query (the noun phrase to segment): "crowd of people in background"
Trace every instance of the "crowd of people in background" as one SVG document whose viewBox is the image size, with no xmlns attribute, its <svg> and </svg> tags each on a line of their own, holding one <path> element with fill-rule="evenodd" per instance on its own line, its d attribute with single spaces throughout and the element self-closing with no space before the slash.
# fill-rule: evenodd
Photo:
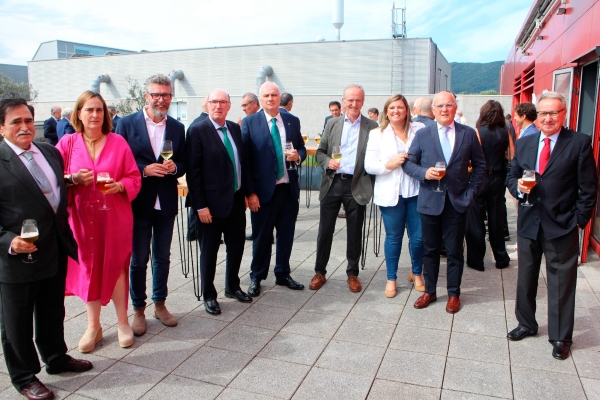
<svg viewBox="0 0 600 400">
<path fill-rule="evenodd" d="M 148 262 L 152 257 L 152 315 L 167 327 L 177 327 L 177 319 L 167 308 L 171 240 L 178 207 L 178 178 L 185 176 L 188 189 L 187 206 L 191 208 L 187 240 L 199 242 L 201 293 L 207 314 L 221 314 L 214 282 L 220 245 L 226 245 L 225 296 L 247 304 L 259 295 L 271 268 L 272 247 L 275 243 L 274 284 L 301 291 L 306 286 L 292 278 L 290 263 L 300 198 L 299 167 L 308 156 L 298 117 L 291 114 L 294 97 L 267 80 L 257 93 L 244 93 L 241 106 L 246 116 L 235 122 L 226 119 L 232 105 L 228 92 L 216 88 L 202 102 L 203 113 L 187 128 L 168 114 L 173 94 L 170 78 L 159 74 L 146 79 L 144 109 L 121 118 L 99 93 L 84 91 L 71 109 L 53 108 L 43 127 L 47 143 L 34 142 L 33 108 L 20 98 L 0 101 L 0 159 L 0 299 L 0 318 L 3 352 L 13 386 L 29 399 L 53 399 L 53 392 L 35 377 L 41 368 L 33 341 L 33 318 L 36 324 L 35 341 L 48 373 L 83 372 L 92 368 L 91 362 L 68 357 L 64 337 L 64 295 L 76 295 L 86 303 L 88 325 L 77 346 L 81 353 L 90 353 L 103 338 L 100 310 L 112 299 L 118 319 L 118 344 L 125 349 L 146 332 L 146 289 Z M 401 94 L 391 95 L 380 110 L 372 108 L 363 116 L 365 90 L 355 83 L 344 89 L 341 101 L 331 101 L 316 151 L 316 161 L 323 171 L 319 193 L 319 222 L 314 273 L 308 288 L 317 291 L 325 286 L 335 227 L 342 206 L 346 224 L 346 273 L 349 292 L 360 292 L 359 265 L 366 205 L 372 201 L 379 206 L 386 232 L 384 247 L 387 276 L 383 296 L 395 297 L 402 244 L 406 229 L 411 269 L 405 278 L 421 293 L 413 307 L 423 309 L 436 300 L 442 252 L 446 254 L 446 312 L 459 313 L 465 242 L 467 267 L 483 272 L 486 249 L 486 226 L 496 269 L 506 268 L 513 259 L 519 261 L 515 312 L 519 325 L 506 336 L 515 341 L 538 333 L 535 301 L 542 254 L 546 259 L 548 287 L 548 336 L 555 359 L 567 359 L 572 344 L 579 229 L 586 227 L 595 204 L 597 183 L 590 137 L 565 128 L 566 100 L 559 92 L 542 93 L 536 104 L 519 103 L 514 110 L 518 141 L 500 103 L 492 99 L 482 105 L 475 128 L 467 126 L 454 94 L 446 91 L 410 102 Z M 514 198 L 518 214 L 516 251 L 508 255 L 506 188 Z M 249 288 L 242 290 L 239 275 L 246 240 L 253 240 Z M 35 220 L 40 234 L 34 238 L 22 232 L 23 220 Z M 246 209 L 250 210 L 252 233 L 246 238 Z M 131 298 L 134 319 L 130 326 L 126 307 Z"/>
</svg>

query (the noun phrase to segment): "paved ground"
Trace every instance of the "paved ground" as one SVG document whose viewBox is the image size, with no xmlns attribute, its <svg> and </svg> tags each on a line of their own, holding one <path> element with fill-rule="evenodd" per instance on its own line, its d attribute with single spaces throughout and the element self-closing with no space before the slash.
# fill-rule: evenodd
<svg viewBox="0 0 600 400">
<path fill-rule="evenodd" d="M 59 398 L 80 399 L 266 399 L 283 398 L 306 399 L 481 399 L 494 398 L 543 399 L 600 399 L 600 261 L 594 257 L 579 269 L 574 343 L 571 357 L 565 361 L 553 360 L 547 339 L 546 294 L 545 276 L 541 273 L 538 300 L 540 329 L 538 335 L 516 343 L 507 341 L 505 334 L 516 326 L 514 311 L 516 265 L 500 271 L 488 260 L 485 273 L 465 269 L 461 300 L 464 308 L 455 315 L 445 313 L 446 288 L 438 288 L 439 301 L 423 311 L 411 307 L 418 294 L 406 280 L 409 265 L 406 244 L 401 259 L 398 296 L 391 300 L 383 295 L 386 279 L 383 255 L 374 256 L 371 238 L 365 268 L 360 275 L 364 291 L 355 294 L 348 291 L 345 281 L 345 220 L 338 220 L 328 283 L 319 291 L 294 291 L 275 286 L 272 275 L 263 285 L 263 294 L 250 305 L 219 297 L 223 315 L 210 317 L 194 295 L 191 274 L 186 278 L 182 275 L 178 241 L 174 238 L 168 307 L 179 319 L 179 327 L 166 328 L 152 318 L 148 318 L 148 333 L 127 350 L 117 347 L 116 318 L 111 304 L 103 310 L 104 338 L 92 353 L 83 357 L 94 362 L 95 368 L 85 374 L 39 375 L 40 379 L 54 388 Z M 302 198 L 292 259 L 293 277 L 307 285 L 313 272 L 318 224 L 318 201 L 313 191 L 311 208 L 307 209 Z M 66 342 L 73 356 L 81 357 L 75 347 L 86 326 L 85 307 L 79 298 L 67 298 Z M 0 398 L 23 398 L 11 387 L 3 360 L 0 365 Z M 243 285 L 247 289 L 251 249 L 247 246 L 241 272 Z M 223 290 L 224 253 L 222 249 L 216 282 L 218 290 Z M 514 212 L 510 210 L 511 232 L 515 226 Z M 152 317 L 151 305 L 145 314 Z"/>
</svg>

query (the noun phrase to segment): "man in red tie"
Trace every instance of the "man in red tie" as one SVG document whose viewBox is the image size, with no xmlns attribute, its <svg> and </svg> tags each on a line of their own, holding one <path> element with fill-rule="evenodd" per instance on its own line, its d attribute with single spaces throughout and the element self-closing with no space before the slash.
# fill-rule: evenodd
<svg viewBox="0 0 600 400">
<path fill-rule="evenodd" d="M 578 230 L 584 228 L 589 220 L 596 202 L 596 171 L 590 136 L 564 128 L 567 115 L 565 97 L 558 92 L 545 92 L 538 100 L 538 122 L 542 132 L 519 139 L 516 144 L 515 153 L 507 179 L 507 186 L 512 195 L 520 201 L 517 226 L 518 262 L 518 275 L 515 313 L 519 325 L 507 335 L 508 339 L 515 341 L 537 333 L 538 325 L 535 317 L 537 289 L 541 259 L 545 255 L 548 292 L 548 338 L 553 347 L 553 357 L 563 360 L 568 357 L 573 333 L 579 240 Z M 525 186 L 522 178 L 524 170 L 535 170 L 536 185 L 530 189 Z M 531 206 L 524 204 L 526 196 Z"/>
</svg>

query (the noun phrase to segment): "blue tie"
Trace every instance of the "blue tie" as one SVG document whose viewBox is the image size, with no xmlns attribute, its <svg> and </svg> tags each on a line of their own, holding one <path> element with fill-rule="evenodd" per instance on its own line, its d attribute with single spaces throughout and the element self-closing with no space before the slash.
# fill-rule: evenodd
<svg viewBox="0 0 600 400">
<path fill-rule="evenodd" d="M 448 135 L 448 129 L 450 128 L 445 126 L 441 128 L 442 134 L 440 142 L 446 163 L 446 165 L 448 165 L 452 152 L 450 141 Z"/>
</svg>

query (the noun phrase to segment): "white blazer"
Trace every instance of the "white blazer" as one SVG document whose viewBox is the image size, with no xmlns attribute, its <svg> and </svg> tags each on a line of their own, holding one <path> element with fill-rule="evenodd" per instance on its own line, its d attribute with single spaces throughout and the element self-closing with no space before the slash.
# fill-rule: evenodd
<svg viewBox="0 0 600 400">
<path fill-rule="evenodd" d="M 388 170 L 385 165 L 390 160 L 398 154 L 398 149 L 395 135 L 392 128 L 388 125 L 382 133 L 380 128 L 373 129 L 370 133 L 365 156 L 365 169 L 367 173 L 376 176 L 374 190 L 374 203 L 380 206 L 389 207 L 397 205 L 399 197 L 401 193 L 401 186 L 405 187 L 402 194 L 405 197 L 411 197 L 418 194 L 419 186 L 418 181 L 405 174 L 402 167 L 397 168 L 393 170 Z M 409 129 L 407 147 L 407 152 L 411 142 L 418 130 L 426 126 L 418 122 L 411 122 Z"/>
</svg>

